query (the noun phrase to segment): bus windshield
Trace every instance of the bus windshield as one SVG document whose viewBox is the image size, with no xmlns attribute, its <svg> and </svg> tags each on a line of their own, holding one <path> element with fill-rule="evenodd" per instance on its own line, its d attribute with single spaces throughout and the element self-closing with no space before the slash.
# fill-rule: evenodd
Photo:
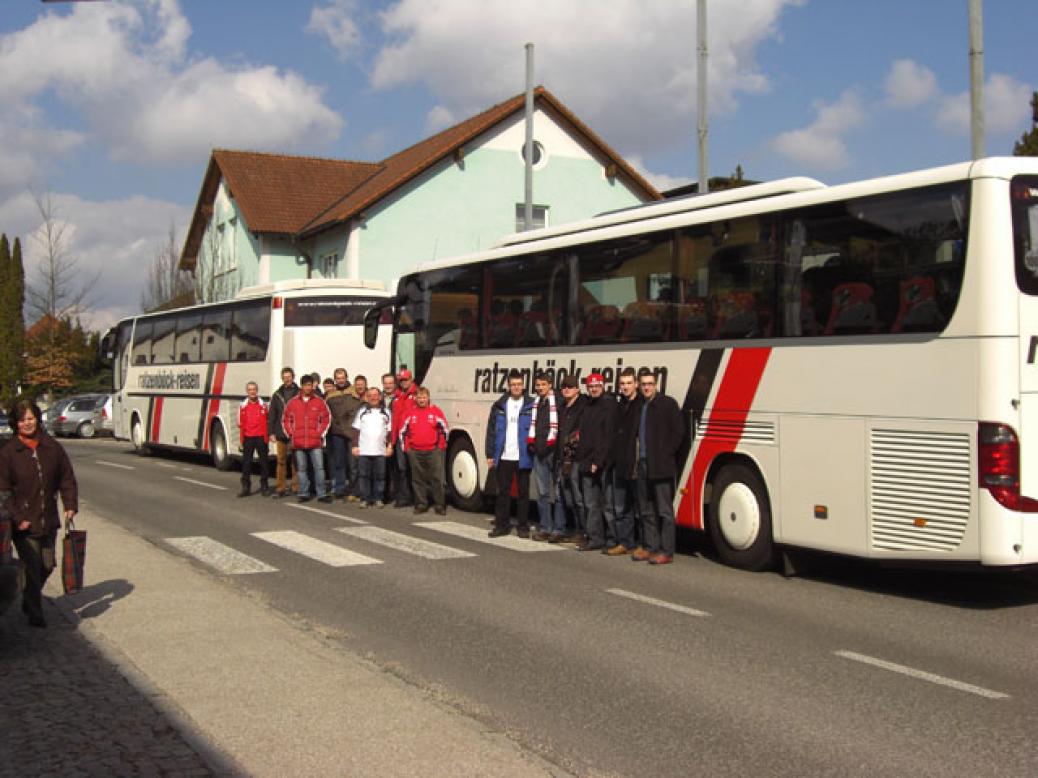
<svg viewBox="0 0 1038 778">
<path fill-rule="evenodd" d="M 1017 282 L 1021 291 L 1030 295 L 1038 295 L 1038 176 L 1018 176 L 1013 179 L 1011 190 Z"/>
</svg>

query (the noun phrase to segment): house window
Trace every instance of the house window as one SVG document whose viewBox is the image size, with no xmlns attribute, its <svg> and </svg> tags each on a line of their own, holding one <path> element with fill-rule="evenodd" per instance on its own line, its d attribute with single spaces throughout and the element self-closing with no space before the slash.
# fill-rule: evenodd
<svg viewBox="0 0 1038 778">
<path fill-rule="evenodd" d="M 324 278 L 334 278 L 338 276 L 339 253 L 330 253 L 322 256 L 320 260 L 319 267 L 321 273 Z"/>
<path fill-rule="evenodd" d="M 547 213 L 548 207 L 540 205 L 533 205 L 533 217 L 530 229 L 539 229 L 547 226 Z M 516 205 L 515 211 L 516 217 L 516 232 L 521 232 L 526 229 L 525 220 L 525 205 L 520 203 Z"/>
</svg>

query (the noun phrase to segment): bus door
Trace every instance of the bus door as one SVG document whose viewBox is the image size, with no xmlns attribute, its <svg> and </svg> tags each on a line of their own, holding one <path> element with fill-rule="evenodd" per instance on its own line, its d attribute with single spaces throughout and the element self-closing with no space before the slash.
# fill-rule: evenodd
<svg viewBox="0 0 1038 778">
<path fill-rule="evenodd" d="M 1038 176 L 1019 176 L 1013 179 L 1011 189 L 1014 235 L 1016 284 L 1019 290 L 1020 412 L 1020 467 L 1021 493 L 1028 497 L 1038 497 Z"/>
</svg>

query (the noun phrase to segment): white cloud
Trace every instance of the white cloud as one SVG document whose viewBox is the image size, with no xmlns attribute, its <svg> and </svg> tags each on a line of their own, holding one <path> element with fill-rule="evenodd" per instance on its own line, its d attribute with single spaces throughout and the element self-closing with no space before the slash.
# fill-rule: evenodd
<svg viewBox="0 0 1038 778">
<path fill-rule="evenodd" d="M 1030 101 L 1033 91 L 1031 86 L 1005 74 L 992 74 L 984 85 L 985 128 L 987 133 L 996 134 L 1015 133 L 1029 126 L 1030 112 Z M 970 101 L 968 92 L 942 97 L 936 119 L 938 127 L 944 131 L 953 134 L 965 135 L 970 133 Z"/>
<path fill-rule="evenodd" d="M 454 115 L 448 108 L 442 105 L 436 105 L 427 114 L 425 123 L 427 131 L 431 133 L 437 132 L 450 126 L 456 122 Z"/>
<path fill-rule="evenodd" d="M 136 5 L 126 1 L 77 4 L 70 13 L 46 12 L 25 28 L 0 37 L 0 104 L 24 116 L 40 114 L 38 100 L 52 94 L 84 118 L 89 132 L 106 143 L 113 158 L 166 163 L 204 158 L 211 146 L 246 146 L 252 148 L 311 148 L 333 141 L 342 129 L 342 119 L 323 102 L 321 91 L 298 75 L 267 66 L 227 65 L 212 58 L 194 59 L 187 50 L 192 28 L 175 0 L 147 0 Z M 30 167 L 39 167 L 41 153 L 25 141 L 8 152 L 37 159 Z M 47 128 L 21 121 L 16 128 L 48 131 L 60 134 L 65 128 Z"/>
<path fill-rule="evenodd" d="M 156 249 L 166 241 L 170 223 L 175 224 L 180 241 L 190 217 L 190 211 L 179 204 L 138 196 L 118 200 L 92 201 L 69 194 L 53 194 L 52 199 L 57 219 L 66 226 L 68 255 L 77 259 L 83 278 L 100 271 L 100 279 L 93 289 L 91 310 L 81 318 L 85 327 L 104 328 L 125 315 L 138 311 L 141 293 Z M 0 221 L 9 237 L 21 236 L 27 281 L 33 284 L 40 257 L 40 246 L 33 238 L 40 226 L 41 219 L 32 195 L 24 192 L 0 203 Z"/>
<path fill-rule="evenodd" d="M 662 192 L 693 183 L 693 179 L 687 177 L 677 176 L 673 176 L 669 174 L 650 171 L 646 166 L 642 158 L 636 155 L 626 157 L 626 161 L 633 167 L 655 187 L 658 191 Z"/>
<path fill-rule="evenodd" d="M 894 108 L 904 109 L 913 108 L 926 102 L 939 94 L 936 76 L 932 70 L 909 59 L 901 59 L 893 63 L 887 77 L 885 84 L 888 105 Z"/>
<path fill-rule="evenodd" d="M 817 118 L 805 128 L 782 133 L 771 142 L 774 149 L 789 159 L 814 169 L 835 169 L 846 166 L 850 160 L 843 137 L 861 125 L 866 117 L 860 97 L 854 91 L 848 90 L 834 103 L 828 104 L 820 102 L 816 104 Z"/>
<path fill-rule="evenodd" d="M 347 61 L 357 56 L 363 38 L 355 19 L 357 12 L 357 0 L 333 0 L 326 5 L 316 6 L 312 9 L 306 31 L 324 37 L 336 52 L 340 60 Z"/>
<path fill-rule="evenodd" d="M 512 0 L 441 0 L 432 6 L 425 0 L 400 0 L 381 14 L 382 29 L 391 41 L 376 55 L 371 81 L 376 90 L 408 84 L 424 84 L 442 106 L 456 115 L 467 115 L 523 91 L 525 74 L 524 43 L 535 42 L 536 77 L 611 143 L 629 153 L 645 153 L 685 142 L 695 121 L 696 85 L 695 3 L 666 0 L 610 0 L 606 13 L 600 0 L 575 0 L 563 3 L 517 3 Z M 740 95 L 766 91 L 769 82 L 756 61 L 756 48 L 765 40 L 776 36 L 779 13 L 800 0 L 745 0 L 739 3 L 713 3 L 709 16 L 711 113 L 733 112 Z"/>
</svg>

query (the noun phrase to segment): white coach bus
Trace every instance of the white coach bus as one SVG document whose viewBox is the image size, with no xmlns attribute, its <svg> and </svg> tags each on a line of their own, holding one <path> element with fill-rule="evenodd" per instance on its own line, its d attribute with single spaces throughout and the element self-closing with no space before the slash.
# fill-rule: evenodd
<svg viewBox="0 0 1038 778">
<path fill-rule="evenodd" d="M 109 330 L 102 341 L 102 353 L 113 362 L 113 409 L 115 438 L 129 439 L 140 453 L 163 448 L 208 452 L 219 469 L 228 469 L 241 450 L 237 411 L 249 380 L 259 384 L 261 396 L 268 398 L 281 383 L 280 370 L 289 365 L 298 375 L 315 372 L 328 378 L 336 367 L 345 367 L 351 375 L 381 376 L 390 363 L 388 316 L 386 320 L 386 344 L 374 352 L 364 349 L 362 332 L 365 312 L 388 297 L 381 283 L 331 280 L 281 281 L 242 290 L 233 301 L 189 307 L 125 319 Z"/>
<path fill-rule="evenodd" d="M 721 557 L 730 564 L 756 570 L 772 563 L 776 546 L 802 547 L 876 559 L 1014 566 L 1038 563 L 1038 241 L 1038 158 L 991 159 L 830 187 L 803 177 L 644 206 L 569 225 L 513 235 L 482 254 L 425 264 L 401 279 L 394 307 L 394 364 L 407 364 L 449 417 L 448 484 L 454 501 L 465 508 L 479 506 L 486 470 L 483 448 L 488 405 L 504 391 L 507 372 L 516 368 L 529 380 L 542 369 L 555 379 L 599 371 L 614 392 L 621 368 L 647 369 L 682 407 L 688 424 L 675 503 L 678 525 L 709 531 Z M 369 311 L 366 341 L 374 345 L 383 308 Z"/>
</svg>

